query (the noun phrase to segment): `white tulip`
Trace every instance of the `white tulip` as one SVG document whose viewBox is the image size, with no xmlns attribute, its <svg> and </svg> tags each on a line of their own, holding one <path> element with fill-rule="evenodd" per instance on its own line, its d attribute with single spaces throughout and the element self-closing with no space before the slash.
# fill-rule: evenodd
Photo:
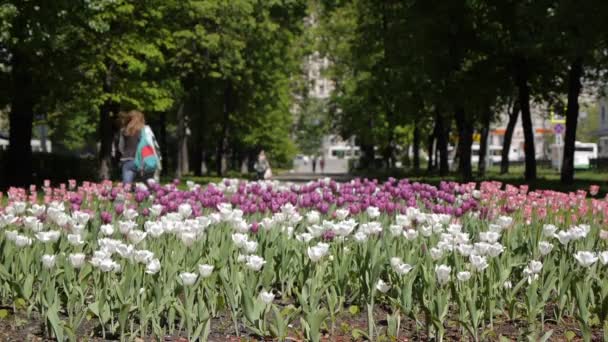
<svg viewBox="0 0 608 342">
<path fill-rule="evenodd" d="M 86 225 L 90 218 L 90 216 L 88 213 L 84 212 L 77 211 L 72 214 L 72 218 L 77 222 L 82 225 Z"/>
<path fill-rule="evenodd" d="M 181 279 L 183 285 L 185 286 L 189 286 L 193 285 L 196 281 L 198 277 L 198 275 L 194 273 L 186 272 L 182 272 L 179 276 Z"/>
<path fill-rule="evenodd" d="M 129 231 L 128 236 L 129 241 L 134 244 L 138 244 L 146 238 L 147 234 L 146 232 L 139 230 L 134 230 L 136 229 Z"/>
<path fill-rule="evenodd" d="M 573 238 L 572 234 L 568 231 L 565 231 L 563 230 L 558 232 L 556 236 L 561 244 L 564 245 L 568 244 Z"/>
<path fill-rule="evenodd" d="M 157 217 L 161 215 L 163 208 L 163 206 L 159 204 L 154 204 L 156 205 L 152 205 L 149 209 L 149 212 L 151 217 Z"/>
<path fill-rule="evenodd" d="M 132 221 L 139 215 L 135 209 L 129 208 L 123 212 L 123 215 L 127 220 Z"/>
<path fill-rule="evenodd" d="M 256 241 L 246 241 L 246 242 L 243 249 L 244 249 L 246 253 L 251 254 L 255 252 L 257 250 L 258 244 Z"/>
<path fill-rule="evenodd" d="M 422 235 L 425 237 L 429 237 L 432 235 L 433 231 L 433 227 L 429 225 L 426 224 L 419 227 L 420 233 Z"/>
<path fill-rule="evenodd" d="M 443 253 L 442 249 L 441 249 L 434 247 L 430 249 L 430 253 L 431 257 L 434 261 L 436 261 L 441 258 L 442 258 L 443 254 Z"/>
<path fill-rule="evenodd" d="M 489 266 L 486 257 L 477 255 L 470 255 L 469 260 L 471 264 L 476 271 L 482 271 Z"/>
<path fill-rule="evenodd" d="M 22 235 L 17 235 L 14 240 L 16 246 L 21 247 L 30 246 L 32 243 L 32 239 L 26 236 Z"/>
<path fill-rule="evenodd" d="M 206 264 L 200 264 L 198 265 L 199 271 L 199 273 L 202 278 L 205 278 L 209 277 L 212 273 L 214 269 L 214 266 Z"/>
<path fill-rule="evenodd" d="M 344 220 L 349 214 L 350 213 L 348 209 L 338 209 L 335 211 L 336 217 L 339 220 Z"/>
<path fill-rule="evenodd" d="M 457 278 L 458 280 L 463 282 L 468 281 L 471 277 L 471 273 L 467 271 L 457 272 Z"/>
<path fill-rule="evenodd" d="M 418 231 L 414 229 L 406 229 L 403 233 L 404 237 L 408 240 L 410 241 L 416 239 L 418 236 Z"/>
<path fill-rule="evenodd" d="M 54 231 L 39 232 L 35 234 L 35 236 L 39 241 L 44 243 L 55 242 L 59 240 L 61 233 L 57 231 L 52 230 Z"/>
<path fill-rule="evenodd" d="M 118 223 L 119 227 L 119 231 L 123 234 L 126 234 L 131 230 L 136 227 L 137 224 L 135 222 L 131 221 L 119 221 Z"/>
<path fill-rule="evenodd" d="M 435 270 L 438 282 L 442 285 L 447 283 L 449 280 L 451 271 L 451 267 L 443 264 L 441 265 L 437 265 L 435 266 Z"/>
<path fill-rule="evenodd" d="M 151 236 L 155 238 L 159 237 L 164 234 L 164 229 L 162 223 L 158 222 L 148 221 L 145 225 L 146 232 L 148 232 Z"/>
<path fill-rule="evenodd" d="M 376 285 L 376 289 L 382 293 L 385 293 L 389 291 L 391 287 L 390 285 L 386 283 L 381 279 L 379 279 Z"/>
<path fill-rule="evenodd" d="M 317 245 L 312 247 L 308 247 L 307 252 L 308 255 L 311 260 L 311 261 L 315 262 L 319 261 L 322 257 L 328 254 L 329 249 L 329 245 L 325 243 L 318 243 Z"/>
<path fill-rule="evenodd" d="M 252 270 L 256 271 L 260 271 L 263 266 L 266 262 L 262 257 L 255 255 L 250 255 L 246 257 L 246 267 L 247 267 Z"/>
<path fill-rule="evenodd" d="M 261 301 L 267 305 L 271 304 L 273 302 L 274 298 L 274 294 L 273 294 L 270 292 L 263 290 L 259 293 L 259 297 Z"/>
<path fill-rule="evenodd" d="M 320 222 L 320 215 L 318 211 L 312 210 L 306 214 L 306 216 L 307 222 L 310 224 L 316 224 Z"/>
<path fill-rule="evenodd" d="M 100 226 L 100 232 L 104 235 L 108 236 L 113 234 L 114 232 L 114 228 L 112 224 L 105 224 Z"/>
<path fill-rule="evenodd" d="M 367 215 L 371 218 L 376 218 L 380 216 L 380 213 L 379 208 L 378 208 L 374 206 L 371 206 L 366 209 L 366 211 Z"/>
<path fill-rule="evenodd" d="M 600 262 L 604 265 L 608 264 L 608 251 L 604 251 L 599 253 L 599 258 Z"/>
<path fill-rule="evenodd" d="M 391 225 L 389 228 L 391 235 L 391 236 L 395 237 L 399 236 L 403 233 L 403 229 L 401 226 L 397 225 Z"/>
<path fill-rule="evenodd" d="M 68 234 L 67 238 L 69 243 L 74 246 L 79 246 L 84 245 L 85 241 L 84 240 L 80 234 Z"/>
<path fill-rule="evenodd" d="M 513 218 L 512 217 L 504 216 L 500 216 L 497 220 L 497 224 L 498 224 L 504 228 L 506 228 L 510 227 L 513 222 Z"/>
<path fill-rule="evenodd" d="M 487 254 L 488 255 L 492 257 L 496 257 L 500 255 L 503 251 L 504 253 L 504 246 L 503 246 L 499 243 L 497 242 L 492 244 L 488 247 Z"/>
<path fill-rule="evenodd" d="M 148 264 L 154 257 L 154 253 L 148 250 L 136 250 L 138 251 L 134 251 L 133 256 L 136 262 L 138 262 L 144 264 Z"/>
<path fill-rule="evenodd" d="M 586 251 L 578 251 L 574 256 L 574 257 L 582 267 L 588 267 L 597 262 L 598 258 L 596 254 L 597 253 Z"/>
<path fill-rule="evenodd" d="M 497 224 L 492 223 L 488 225 L 488 227 L 489 231 L 499 233 L 499 234 L 503 231 L 503 227 Z"/>
<path fill-rule="evenodd" d="M 353 235 L 354 240 L 358 242 L 363 242 L 367 241 L 368 237 L 368 235 L 360 231 Z"/>
<path fill-rule="evenodd" d="M 542 241 L 540 242 L 539 243 L 539 250 L 542 256 L 544 256 L 548 254 L 552 251 L 554 245 L 546 241 Z"/>
<path fill-rule="evenodd" d="M 178 212 L 184 219 L 190 217 L 192 213 L 192 208 L 190 204 L 186 203 L 181 203 L 178 208 Z"/>
<path fill-rule="evenodd" d="M 481 232 L 479 235 L 479 239 L 490 244 L 496 243 L 500 238 L 500 234 L 499 233 L 490 231 L 491 232 Z"/>
<path fill-rule="evenodd" d="M 557 230 L 557 228 L 555 225 L 551 224 L 545 224 L 543 227 L 543 235 L 547 237 L 554 237 Z"/>
<path fill-rule="evenodd" d="M 7 240 L 12 241 L 14 242 L 19 234 L 18 233 L 17 231 L 11 230 L 7 230 L 6 232 L 5 230 L 5 235 L 7 239 Z"/>
<path fill-rule="evenodd" d="M 196 234 L 192 232 L 184 232 L 180 234 L 180 238 L 182 242 L 186 247 L 190 247 L 193 245 L 197 238 Z"/>
<path fill-rule="evenodd" d="M 46 254 L 42 256 L 42 263 L 45 268 L 49 269 L 55 266 L 56 256 L 54 255 L 50 255 Z"/>
<path fill-rule="evenodd" d="M 539 261 L 533 260 L 531 260 L 528 266 L 532 273 L 537 274 L 541 272 L 543 264 Z"/>
<path fill-rule="evenodd" d="M 307 243 L 313 239 L 314 238 L 312 234 L 306 233 L 302 233 L 295 236 L 296 240 L 302 242 Z"/>
<path fill-rule="evenodd" d="M 45 213 L 46 209 L 45 205 L 43 205 L 33 204 L 30 209 L 26 210 L 32 215 L 37 217 L 42 215 Z"/>
<path fill-rule="evenodd" d="M 462 229 L 462 225 L 458 224 L 450 224 L 446 229 L 446 231 L 452 235 L 455 235 L 461 233 Z"/>
<path fill-rule="evenodd" d="M 72 253 L 74 254 L 69 254 L 69 260 L 71 264 L 74 268 L 80 268 L 84 265 L 85 259 L 85 254 L 81 253 Z"/>
<path fill-rule="evenodd" d="M 456 245 L 456 249 L 461 256 L 465 257 L 470 256 L 473 252 L 474 249 L 473 245 L 467 244 L 461 244 L 457 246 Z"/>
<path fill-rule="evenodd" d="M 159 259 L 156 259 L 156 258 L 149 261 L 146 266 L 146 271 L 144 271 L 148 274 L 155 274 L 159 272 L 161 267 L 161 265 Z"/>
<path fill-rule="evenodd" d="M 245 234 L 239 233 L 235 233 L 233 234 L 232 235 L 232 239 L 235 244 L 238 248 L 243 248 L 247 242 L 248 240 L 248 236 Z"/>
</svg>

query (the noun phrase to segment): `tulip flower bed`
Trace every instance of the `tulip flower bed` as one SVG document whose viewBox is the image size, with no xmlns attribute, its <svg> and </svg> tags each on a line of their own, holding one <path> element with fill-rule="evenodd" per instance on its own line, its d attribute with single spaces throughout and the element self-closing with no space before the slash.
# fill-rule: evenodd
<svg viewBox="0 0 608 342">
<path fill-rule="evenodd" d="M 203 187 L 190 183 L 187 190 L 179 190 L 176 184 L 139 184 L 133 191 L 111 183 L 89 183 L 42 187 L 43 200 L 37 188 L 11 189 L 0 201 L 0 323 L 5 333 L 18 319 L 34 321 L 42 327 L 38 334 L 59 340 L 161 338 L 168 336 L 221 340 L 231 336 L 278 339 L 335 340 L 342 337 L 373 340 L 418 339 L 455 339 L 482 340 L 526 336 L 533 340 L 582 337 L 585 341 L 601 337 L 608 324 L 607 242 L 608 201 L 588 197 L 586 190 L 568 194 L 519 188 L 494 182 L 475 184 L 442 183 L 439 187 L 393 179 L 382 184 L 364 179 L 340 184 L 328 179 L 302 185 L 229 180 Z"/>
</svg>

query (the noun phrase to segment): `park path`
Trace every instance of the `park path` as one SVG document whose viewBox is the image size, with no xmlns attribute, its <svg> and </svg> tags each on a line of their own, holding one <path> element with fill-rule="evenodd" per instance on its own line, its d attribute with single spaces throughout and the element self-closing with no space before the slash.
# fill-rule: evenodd
<svg viewBox="0 0 608 342">
<path fill-rule="evenodd" d="M 314 180 L 329 177 L 337 181 L 348 181 L 354 178 L 353 176 L 348 173 L 348 164 L 345 160 L 335 159 L 328 159 L 326 161 L 324 169 L 322 173 L 318 162 L 317 164 L 316 173 L 313 173 L 312 168 L 312 162 L 295 164 L 293 170 L 279 174 L 274 176 L 273 179 L 288 182 L 303 183 Z"/>
</svg>

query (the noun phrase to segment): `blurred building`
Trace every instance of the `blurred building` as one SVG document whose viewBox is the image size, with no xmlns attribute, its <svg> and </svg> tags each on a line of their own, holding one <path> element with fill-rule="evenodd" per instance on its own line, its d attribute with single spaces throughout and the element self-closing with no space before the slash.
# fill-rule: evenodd
<svg viewBox="0 0 608 342">
<path fill-rule="evenodd" d="M 550 145 L 554 143 L 554 131 L 549 110 L 539 105 L 531 105 L 531 116 L 534 135 L 535 156 L 537 160 L 548 160 L 550 157 Z M 504 140 L 504 137 L 507 127 L 509 116 L 505 111 L 501 111 L 497 120 L 491 126 L 489 141 L 492 150 L 496 151 L 500 154 Z M 525 158 L 524 145 L 524 135 L 520 112 L 515 126 L 511 143 L 511 149 L 509 152 L 509 159 L 512 161 L 523 161 Z"/>
<path fill-rule="evenodd" d="M 599 122 L 598 129 L 596 133 L 599 138 L 598 140 L 599 158 L 608 158 L 608 98 L 606 94 L 608 91 L 607 87 L 602 93 L 598 99 L 599 117 Z"/>
</svg>

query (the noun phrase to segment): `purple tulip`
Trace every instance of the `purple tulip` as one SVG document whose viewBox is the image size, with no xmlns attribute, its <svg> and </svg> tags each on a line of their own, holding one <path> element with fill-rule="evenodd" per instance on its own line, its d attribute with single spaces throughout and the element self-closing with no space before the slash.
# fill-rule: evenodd
<svg viewBox="0 0 608 342">
<path fill-rule="evenodd" d="M 121 215 L 124 211 L 124 205 L 122 204 L 116 204 L 114 209 L 117 215 Z"/>
<path fill-rule="evenodd" d="M 106 211 L 102 211 L 100 215 L 100 220 L 101 218 L 102 223 L 107 224 L 111 223 L 112 221 L 112 215 L 108 212 Z"/>
</svg>

